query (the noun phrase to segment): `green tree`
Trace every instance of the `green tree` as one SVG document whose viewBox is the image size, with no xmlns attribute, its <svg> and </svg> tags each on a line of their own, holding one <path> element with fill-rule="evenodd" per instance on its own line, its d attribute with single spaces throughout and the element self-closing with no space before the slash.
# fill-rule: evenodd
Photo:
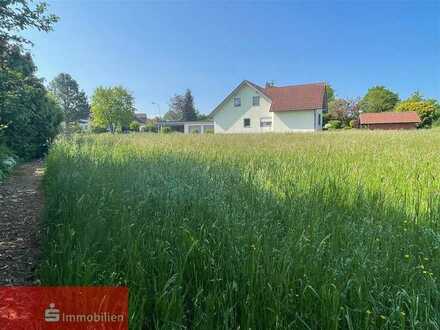
<svg viewBox="0 0 440 330">
<path fill-rule="evenodd" d="M 165 114 L 164 119 L 167 120 L 192 121 L 197 120 L 199 116 L 198 112 L 195 107 L 194 103 L 194 99 L 190 90 L 188 88 L 185 93 L 186 94 L 180 95 L 176 95 L 170 99 L 170 107 L 169 111 Z"/>
<path fill-rule="evenodd" d="M 331 86 L 330 84 L 326 83 L 325 88 L 326 86 L 327 101 L 330 102 L 335 100 L 335 94 L 334 90 Z"/>
<path fill-rule="evenodd" d="M 328 103 L 328 112 L 325 116 L 327 122 L 332 120 L 336 120 L 341 122 L 343 126 L 349 125 L 350 121 L 357 119 L 359 115 L 359 99 L 345 99 L 339 98 L 332 101 Z"/>
<path fill-rule="evenodd" d="M 27 0 L 0 0 L 0 49 L 3 48 L 3 50 L 8 47 L 8 44 L 12 44 L 21 45 L 25 43 L 32 44 L 29 40 L 20 35 L 21 32 L 29 28 L 34 28 L 38 30 L 47 32 L 52 30 L 54 24 L 58 21 L 58 17 L 47 13 L 48 4 L 44 2 L 40 2 L 35 4 L 31 1 Z"/>
<path fill-rule="evenodd" d="M 89 114 L 89 106 L 85 92 L 79 89 L 78 83 L 67 73 L 61 73 L 51 81 L 49 85 L 49 89 L 54 95 L 61 107 L 64 113 L 64 118 L 67 123 L 78 121 L 78 120 L 87 118 Z"/>
<path fill-rule="evenodd" d="M 416 91 L 407 99 L 397 104 L 395 111 L 398 112 L 404 112 L 413 111 L 417 112 L 421 120 L 419 127 L 425 128 L 427 127 L 431 127 L 434 121 L 438 120 L 440 116 L 440 105 L 437 100 L 431 99 L 425 99 L 420 92 Z"/>
<path fill-rule="evenodd" d="M 92 97 L 91 107 L 92 119 L 94 126 L 109 128 L 111 132 L 115 132 L 117 127 L 124 128 L 128 128 L 129 123 L 134 120 L 134 114 L 135 110 L 133 97 L 127 90 L 120 86 L 114 87 L 98 87 L 95 91 Z"/>
<path fill-rule="evenodd" d="M 57 133 L 62 117 L 62 113 L 57 103 L 48 93 L 41 80 L 36 77 L 36 68 L 29 53 L 23 53 L 23 44 L 33 44 L 19 33 L 31 27 L 46 32 L 52 30 L 53 25 L 58 19 L 57 17 L 46 13 L 47 5 L 43 2 L 35 4 L 26 0 L 1 0 L 0 5 L 0 126 L 2 130 L 2 142 L 19 156 L 23 158 L 39 157 L 47 150 L 48 146 Z"/>
<path fill-rule="evenodd" d="M 359 104 L 359 107 L 362 112 L 380 112 L 393 111 L 395 106 L 399 101 L 398 94 L 391 91 L 382 86 L 376 86 L 369 89 L 367 93 L 362 99 Z"/>
<path fill-rule="evenodd" d="M 41 156 L 47 149 L 52 140 L 58 132 L 59 125 L 62 119 L 62 113 L 57 103 L 47 92 L 41 79 L 38 79 L 35 75 L 36 68 L 29 54 L 23 54 L 18 46 L 12 46 L 10 50 L 5 66 L 0 71 L 0 126 L 7 127 L 2 131 L 4 143 L 19 156 L 26 159 Z"/>
</svg>

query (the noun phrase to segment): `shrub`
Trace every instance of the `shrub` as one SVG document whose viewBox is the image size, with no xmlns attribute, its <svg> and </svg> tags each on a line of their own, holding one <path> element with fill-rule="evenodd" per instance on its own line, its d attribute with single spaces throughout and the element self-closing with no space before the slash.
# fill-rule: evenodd
<svg viewBox="0 0 440 330">
<path fill-rule="evenodd" d="M 326 129 L 338 129 L 342 128 L 342 122 L 338 120 L 331 120 L 323 127 Z"/>
<path fill-rule="evenodd" d="M 434 128 L 439 129 L 440 127 L 440 119 L 436 120 L 434 123 L 433 121 L 432 128 Z"/>
<path fill-rule="evenodd" d="M 354 128 L 359 128 L 359 121 L 356 119 L 352 119 L 354 120 L 350 120 L 349 125 L 349 127 Z"/>
<path fill-rule="evenodd" d="M 214 134 L 214 129 L 209 128 L 211 129 L 205 129 L 204 132 L 206 134 Z"/>
<path fill-rule="evenodd" d="M 130 131 L 139 132 L 140 128 L 140 126 L 139 122 L 135 121 L 132 121 L 129 125 L 129 129 Z"/>
<path fill-rule="evenodd" d="M 91 132 L 97 134 L 104 133 L 108 132 L 107 128 L 100 126 L 92 126 L 91 128 Z"/>
<path fill-rule="evenodd" d="M 440 114 L 440 105 L 437 100 L 433 99 L 426 99 L 418 92 L 414 92 L 408 99 L 397 104 L 395 111 L 398 112 L 402 112 L 415 111 L 419 116 L 421 120 L 419 127 L 424 128 L 428 128 L 439 118 Z"/>
<path fill-rule="evenodd" d="M 149 122 L 149 124 L 148 122 L 144 128 L 144 131 L 147 132 L 157 133 L 158 132 L 157 125 L 155 123 Z"/>
<path fill-rule="evenodd" d="M 5 176 L 9 173 L 11 169 L 15 166 L 16 162 L 14 154 L 5 146 L 4 145 L 0 145 L 0 181 L 4 179 Z"/>
</svg>

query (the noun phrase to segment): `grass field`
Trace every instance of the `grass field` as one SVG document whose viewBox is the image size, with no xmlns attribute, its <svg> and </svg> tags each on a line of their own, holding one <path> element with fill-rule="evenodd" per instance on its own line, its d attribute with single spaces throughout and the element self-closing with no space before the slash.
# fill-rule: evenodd
<svg viewBox="0 0 440 330">
<path fill-rule="evenodd" d="M 312 134 L 223 136 L 217 135 L 155 135 L 151 134 L 86 136 L 57 142 L 49 153 L 45 182 L 46 204 L 45 241 L 39 275 L 43 284 L 129 285 L 130 291 L 130 329 L 403 329 L 440 329 L 440 134 L 439 130 L 410 132 L 351 132 Z"/>
</svg>

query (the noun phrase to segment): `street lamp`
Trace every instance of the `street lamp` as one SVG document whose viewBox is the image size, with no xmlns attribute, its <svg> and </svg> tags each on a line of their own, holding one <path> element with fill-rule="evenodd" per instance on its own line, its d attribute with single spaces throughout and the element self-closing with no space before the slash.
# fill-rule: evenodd
<svg viewBox="0 0 440 330">
<path fill-rule="evenodd" d="M 161 124 L 160 124 L 162 120 L 161 116 L 161 112 L 160 105 L 158 103 L 154 102 L 152 102 L 152 104 L 157 106 L 158 107 L 159 123 L 159 129 L 161 129 Z"/>
</svg>

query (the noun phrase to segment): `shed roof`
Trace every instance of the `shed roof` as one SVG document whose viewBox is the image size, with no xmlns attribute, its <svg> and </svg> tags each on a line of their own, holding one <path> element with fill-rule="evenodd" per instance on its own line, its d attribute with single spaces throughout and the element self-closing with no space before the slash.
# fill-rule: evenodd
<svg viewBox="0 0 440 330">
<path fill-rule="evenodd" d="M 359 120 L 361 125 L 364 124 L 379 124 L 402 123 L 420 123 L 421 121 L 417 113 L 415 112 L 383 112 L 379 113 L 364 113 L 360 114 Z"/>
</svg>

